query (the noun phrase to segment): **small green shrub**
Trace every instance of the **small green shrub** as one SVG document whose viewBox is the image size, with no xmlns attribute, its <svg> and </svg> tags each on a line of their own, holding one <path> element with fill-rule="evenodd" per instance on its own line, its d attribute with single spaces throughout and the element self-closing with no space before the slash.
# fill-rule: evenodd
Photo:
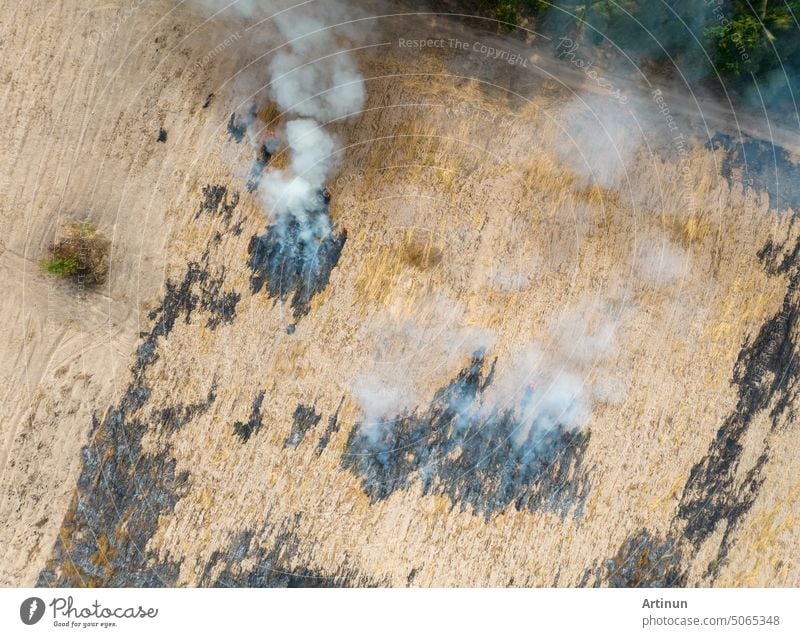
<svg viewBox="0 0 800 637">
<path fill-rule="evenodd" d="M 48 248 L 48 254 L 42 261 L 42 267 L 45 272 L 59 278 L 68 278 L 85 285 L 96 285 L 104 282 L 108 272 L 108 257 L 110 242 L 102 235 L 97 232 L 90 221 L 65 224 L 60 230 L 56 239 Z"/>
<path fill-rule="evenodd" d="M 43 264 L 44 268 L 47 272 L 60 278 L 71 276 L 77 271 L 78 266 L 78 262 L 77 258 L 71 257 L 53 257 L 45 260 Z"/>
</svg>

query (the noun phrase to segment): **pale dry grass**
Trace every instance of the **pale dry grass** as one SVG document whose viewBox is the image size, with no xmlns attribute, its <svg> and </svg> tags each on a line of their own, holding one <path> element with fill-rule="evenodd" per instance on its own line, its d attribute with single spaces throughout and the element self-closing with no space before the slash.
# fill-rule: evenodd
<svg viewBox="0 0 800 637">
<path fill-rule="evenodd" d="M 786 281 L 766 276 L 755 254 L 769 237 L 794 236 L 787 219 L 768 214 L 763 204 L 727 188 L 703 149 L 691 153 L 693 211 L 684 204 L 687 182 L 671 164 L 640 155 L 630 166 L 632 189 L 593 186 L 567 168 L 552 142 L 558 131 L 550 112 L 564 95 L 556 89 L 514 104 L 477 83 L 450 77 L 444 60 L 420 58 L 413 73 L 435 72 L 435 78 L 409 74 L 408 59 L 383 54 L 362 61 L 367 74 L 387 78 L 370 82 L 367 108 L 359 119 L 332 127 L 347 148 L 330 182 L 332 216 L 349 236 L 327 289 L 314 298 L 310 314 L 287 336 L 291 312 L 262 293 L 251 297 L 246 263 L 248 238 L 264 229 L 265 217 L 258 198 L 244 194 L 236 211 L 245 221 L 241 236 L 228 235 L 208 254 L 212 268 L 226 266 L 226 286 L 242 293 L 234 324 L 210 331 L 201 316 L 178 322 L 148 374 L 152 392 L 142 419 L 169 405 L 202 401 L 216 381 L 217 402 L 175 434 L 150 430 L 143 442 L 145 452 L 168 451 L 190 479 L 174 510 L 164 513 L 148 548 L 181 564 L 179 584 L 197 584 L 211 555 L 248 528 L 266 545 L 276 541 L 285 523 L 295 522 L 299 547 L 294 563 L 332 574 L 343 563 L 369 577 L 400 587 L 415 568 L 417 585 L 552 585 L 576 585 L 585 570 L 615 554 L 622 542 L 639 528 L 666 533 L 691 466 L 704 454 L 719 425 L 737 403 L 730 373 L 744 338 L 780 307 Z M 364 416 L 352 392 L 360 372 L 382 373 L 406 384 L 420 407 L 457 373 L 485 338 L 502 370 L 524 346 L 535 344 L 559 364 L 570 357 L 563 326 L 580 318 L 617 323 L 613 348 L 589 359 L 563 362 L 589 379 L 610 378 L 623 389 L 594 399 L 588 457 L 591 486 L 582 518 L 508 509 L 487 520 L 438 496 L 422 496 L 414 487 L 372 504 L 354 475 L 340 466 L 350 429 Z M 741 530 L 719 582 L 734 585 L 796 583 L 797 444 L 788 431 L 775 447 L 760 498 Z M 158 276 L 180 277 L 188 260 L 199 260 L 220 221 L 194 214 L 206 182 L 243 188 L 225 134 L 221 109 L 187 125 L 185 146 L 175 150 L 174 165 L 194 167 L 188 176 L 176 169 L 166 204 L 171 229 L 166 259 L 152 265 Z M 42 543 L 16 543 L 31 560 L 3 571 L 4 582 L 31 584 L 46 557 L 71 493 L 71 486 L 57 499 Z M 296 449 L 284 447 L 297 403 L 313 404 L 324 420 Z M 244 446 L 232 433 L 233 422 L 247 418 L 256 393 L 265 391 L 263 429 Z M 682 272 L 659 274 L 638 247 L 665 243 L 688 263 Z M 340 428 L 321 455 L 315 450 L 320 430 L 341 402 Z M 68 454 L 76 458 L 90 420 L 79 399 L 67 403 L 85 422 Z M 43 402 L 38 423 L 61 419 L 58 399 Z M 59 471 L 57 480 L 74 486 L 79 466 Z M 9 536 L 20 536 L 32 520 L 10 521 Z M 265 124 L 275 119 L 274 105 L 258 112 Z M 700 553 L 711 557 L 720 538 L 713 537 Z M 195 146 L 214 149 L 193 165 Z M 692 571 L 692 584 L 704 582 L 701 567 Z M 286 153 L 277 154 L 274 166 L 286 166 Z"/>
<path fill-rule="evenodd" d="M 681 205 L 685 184 L 665 165 L 652 175 L 645 162 L 635 163 L 633 179 L 643 189 L 659 187 L 655 194 L 586 185 L 541 141 L 553 133 L 552 124 L 534 104 L 486 133 L 486 115 L 499 107 L 468 86 L 457 89 L 411 77 L 370 86 L 368 108 L 357 124 L 336 130 L 350 146 L 332 187 L 334 218 L 348 230 L 348 243 L 328 289 L 315 300 L 313 312 L 299 324 L 293 341 L 270 339 L 283 328 L 280 313 L 257 299 L 243 305 L 234 330 L 215 336 L 205 357 L 213 361 L 233 351 L 244 365 L 231 379 L 255 378 L 247 390 L 220 399 L 213 412 L 190 423 L 173 448 L 180 466 L 192 471 L 193 486 L 152 542 L 165 555 L 183 559 L 181 582 L 195 583 L 205 560 L 243 526 L 261 527 L 265 510 L 287 519 L 302 510 L 298 531 L 307 552 L 296 559 L 332 573 L 343 558 L 369 576 L 402 586 L 410 569 L 419 567 L 419 585 L 503 585 L 509 581 L 548 585 L 559 568 L 561 584 L 576 583 L 585 568 L 610 556 L 638 525 L 666 533 L 688 473 L 736 401 L 728 380 L 743 338 L 779 307 L 785 283 L 765 276 L 754 252 L 776 229 L 763 208 L 756 210 L 711 174 L 704 150 L 694 151 L 696 212 Z M 618 376 L 625 388 L 622 395 L 595 403 L 588 463 L 593 468 L 591 491 L 581 523 L 546 512 L 505 511 L 490 520 L 452 508 L 445 498 L 404 491 L 371 505 L 354 476 L 338 468 L 349 427 L 361 417 L 350 390 L 356 372 L 374 367 L 376 352 L 385 347 L 400 361 L 397 370 L 418 393 L 422 404 L 465 363 L 468 348 L 444 357 L 440 349 L 415 350 L 412 342 L 392 341 L 387 327 L 406 321 L 419 325 L 435 315 L 430 295 L 441 295 L 459 309 L 450 328 L 460 340 L 465 329 L 478 328 L 494 334 L 499 367 L 528 342 L 558 351 L 552 329 L 564 311 L 595 299 L 620 325 L 616 344 L 604 359 L 588 361 L 587 374 Z M 295 403 L 313 398 L 325 418 L 345 396 L 340 418 L 346 424 L 317 459 L 314 434 L 294 451 L 282 448 Z M 264 415 L 272 425 L 253 444 L 239 450 L 223 423 L 246 415 L 246 399 L 262 385 L 272 397 Z M 677 277 L 652 278 L 638 264 L 634 247 L 649 239 L 674 244 L 688 260 L 688 269 Z M 475 100 L 460 118 L 443 115 L 447 102 Z M 497 284 L 499 267 L 510 273 L 510 288 Z M 761 582 L 772 565 L 740 580 Z M 268 525 L 259 539 L 271 543 L 274 531 Z M 177 352 L 193 347 L 175 335 Z M 199 519 L 211 528 L 196 539 Z M 793 534 L 785 524 L 776 533 Z"/>
</svg>

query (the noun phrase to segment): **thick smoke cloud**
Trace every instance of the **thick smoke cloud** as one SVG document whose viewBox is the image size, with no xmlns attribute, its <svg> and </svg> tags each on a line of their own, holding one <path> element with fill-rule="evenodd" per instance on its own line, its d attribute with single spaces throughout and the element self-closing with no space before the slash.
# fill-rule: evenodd
<svg viewBox="0 0 800 637">
<path fill-rule="evenodd" d="M 220 15 L 231 11 L 248 20 L 256 38 L 266 37 L 259 47 L 267 46 L 270 52 L 262 64 L 258 58 L 251 68 L 256 75 L 254 87 L 249 70 L 231 82 L 239 100 L 245 103 L 244 113 L 233 117 L 230 125 L 241 139 L 247 138 L 259 157 L 249 175 L 247 189 L 258 192 L 270 224 L 262 236 L 252 238 L 249 246 L 252 289 L 254 293 L 265 287 L 271 297 L 285 301 L 290 299 L 295 320 L 308 313 L 312 297 L 326 286 L 346 240 L 346 232 L 337 232 L 329 215 L 326 183 L 339 148 L 336 138 L 324 127 L 332 121 L 358 115 L 365 100 L 364 83 L 348 50 L 359 37 L 350 9 L 336 2 L 238 2 L 230 4 L 225 0 L 202 0 L 202 5 Z M 257 116 L 265 104 L 258 101 L 266 92 L 277 107 L 281 130 L 267 132 Z M 270 167 L 270 161 L 275 153 L 288 153 L 290 164 L 285 168 Z"/>
<path fill-rule="evenodd" d="M 523 462 L 534 460 L 544 440 L 552 443 L 554 432 L 575 432 L 587 427 L 595 401 L 612 401 L 620 392 L 609 392 L 607 383 L 613 374 L 603 373 L 601 379 L 594 378 L 590 372 L 614 355 L 621 318 L 612 316 L 600 301 L 593 303 L 585 302 L 562 313 L 551 325 L 546 341 L 524 345 L 513 354 L 500 357 L 478 392 L 472 384 L 453 382 L 446 392 L 446 411 L 453 416 L 453 437 L 454 445 L 470 444 L 469 430 L 481 429 L 484 441 L 491 436 L 500 414 L 510 417 L 503 422 L 514 424 L 509 430 L 496 430 L 497 444 L 507 437 Z M 350 387 L 364 417 L 358 425 L 358 445 L 362 452 L 385 454 L 393 451 L 407 416 L 424 403 L 424 391 L 411 381 L 419 367 L 418 358 L 426 360 L 425 368 L 443 370 L 456 369 L 472 356 L 486 362 L 498 355 L 498 335 L 487 329 L 465 326 L 465 316 L 454 301 L 438 297 L 434 302 L 440 311 L 428 313 L 431 320 L 389 329 L 381 322 L 371 328 L 379 331 L 392 346 L 390 352 L 376 351 L 376 365 L 366 373 L 359 373 Z"/>
<path fill-rule="evenodd" d="M 360 431 L 370 445 L 382 448 L 387 438 L 387 429 L 398 414 L 414 409 L 426 400 L 431 385 L 442 371 L 456 368 L 476 352 L 486 350 L 494 345 L 497 337 L 488 330 L 467 324 L 465 311 L 459 304 L 443 294 L 432 294 L 416 300 L 414 318 L 398 315 L 391 311 L 381 312 L 362 323 L 355 336 L 366 347 L 374 343 L 378 344 L 373 360 L 355 374 L 348 388 L 358 404 L 363 415 Z M 411 370 L 424 371 L 415 379 Z"/>
<path fill-rule="evenodd" d="M 328 218 L 307 214 L 320 206 L 320 193 L 324 188 L 338 147 L 335 139 L 323 126 L 330 121 L 358 114 L 363 107 L 365 92 L 363 80 L 348 50 L 360 36 L 352 21 L 353 14 L 350 8 L 336 2 L 293 3 L 255 0 L 231 3 L 226 0 L 200 0 L 200 4 L 219 15 L 233 12 L 252 21 L 256 29 L 277 29 L 278 38 L 270 40 L 271 48 L 276 48 L 262 67 L 258 65 L 256 73 L 264 73 L 254 94 L 260 94 L 264 88 L 278 107 L 286 128 L 279 133 L 279 140 L 287 145 L 291 160 L 290 169 L 270 172 L 260 185 L 259 192 L 272 220 L 289 213 L 302 225 L 313 217 L 316 227 L 307 229 L 307 234 L 319 235 Z M 251 104 L 243 119 L 249 128 L 248 139 L 258 148 L 262 143 L 253 113 L 264 104 Z"/>
<path fill-rule="evenodd" d="M 641 121 L 636 125 L 637 120 L 642 120 L 642 114 L 635 101 L 624 105 L 616 101 L 592 94 L 587 94 L 575 98 L 563 108 L 557 119 L 561 129 L 561 135 L 555 146 L 566 166 L 590 182 L 609 188 L 622 186 L 629 174 L 634 171 L 636 154 L 643 142 L 639 127 L 644 125 Z"/>
<path fill-rule="evenodd" d="M 277 15 L 274 20 L 282 35 L 287 38 L 287 46 L 277 52 L 270 64 L 272 93 L 281 110 L 323 121 L 339 118 L 358 113 L 363 106 L 365 93 L 363 81 L 345 47 L 338 44 L 331 31 L 325 26 L 348 21 L 345 12 L 332 3 L 324 5 L 325 20 L 305 12 L 299 16 L 297 11 Z M 312 7 L 311 11 L 320 10 Z M 352 28 L 347 30 L 352 34 Z"/>
<path fill-rule="evenodd" d="M 403 381 L 375 383 L 362 377 L 353 392 L 361 407 L 363 419 L 351 432 L 341 464 L 360 477 L 363 490 L 374 500 L 385 499 L 398 490 L 411 488 L 446 496 L 457 506 L 488 517 L 509 507 L 536 509 L 542 507 L 561 513 L 580 515 L 588 485 L 581 468 L 590 433 L 588 426 L 595 401 L 611 399 L 604 387 L 599 391 L 586 366 L 555 349 L 529 344 L 510 356 L 495 346 L 474 351 L 469 362 L 427 400 L 409 401 L 406 388 L 415 368 L 412 361 L 395 365 L 394 377 Z M 593 365 L 612 351 L 596 351 L 606 339 L 592 334 L 587 349 L 598 356 Z M 427 349 L 423 357 L 431 365 Z"/>
<path fill-rule="evenodd" d="M 324 4 L 316 2 L 286 11 L 272 11 L 272 20 L 286 42 L 274 55 L 269 64 L 269 91 L 283 115 L 297 115 L 306 119 L 289 121 L 286 126 L 285 136 L 291 155 L 291 174 L 272 174 L 264 181 L 261 192 L 270 209 L 277 214 L 287 211 L 303 223 L 305 211 L 324 187 L 330 171 L 337 146 L 335 139 L 321 126 L 328 121 L 358 114 L 363 106 L 365 95 L 363 80 L 346 49 L 357 33 L 348 25 L 348 12 L 344 6 L 334 2 Z M 332 25 L 344 23 L 344 37 Z"/>
<path fill-rule="evenodd" d="M 260 192 L 269 209 L 276 215 L 290 213 L 305 225 L 309 217 L 309 212 L 317 209 L 320 204 L 315 201 L 323 188 L 329 171 L 331 157 L 336 145 L 335 140 L 314 119 L 295 119 L 286 124 L 285 134 L 290 154 L 290 168 L 286 170 L 271 170 L 261 182 Z M 330 223 L 326 216 L 320 223 Z"/>
</svg>

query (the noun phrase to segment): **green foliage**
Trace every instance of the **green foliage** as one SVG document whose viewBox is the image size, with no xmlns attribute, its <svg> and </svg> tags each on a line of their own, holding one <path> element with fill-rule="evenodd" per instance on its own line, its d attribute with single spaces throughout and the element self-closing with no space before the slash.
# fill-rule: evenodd
<svg viewBox="0 0 800 637">
<path fill-rule="evenodd" d="M 534 18 L 544 13 L 547 9 L 551 8 L 553 3 L 542 0 L 479 0 L 478 4 L 485 14 L 495 19 L 508 24 L 504 24 L 499 29 L 503 31 L 511 31 L 515 26 L 519 26 L 527 18 Z"/>
<path fill-rule="evenodd" d="M 639 65 L 646 62 L 678 67 L 682 76 L 688 81 L 720 79 L 727 84 L 741 84 L 746 91 L 752 88 L 751 73 L 768 100 L 782 94 L 785 101 L 789 90 L 800 90 L 800 0 L 723 0 L 711 2 L 704 0 L 555 0 L 551 3 L 543 0 L 477 0 L 484 14 L 514 24 L 529 21 L 536 30 L 557 38 L 564 36 L 616 49 Z"/>
<path fill-rule="evenodd" d="M 636 31 L 636 26 L 632 19 L 638 12 L 637 2 L 633 0 L 600 0 L 593 2 L 574 6 L 571 11 L 575 17 L 575 21 L 578 32 L 586 34 L 595 42 L 599 42 L 605 39 L 618 44 L 625 44 Z"/>
<path fill-rule="evenodd" d="M 77 271 L 78 267 L 78 259 L 75 257 L 54 257 L 44 260 L 43 265 L 45 271 L 60 278 L 62 278 L 74 275 Z"/>
<path fill-rule="evenodd" d="M 759 79 L 768 77 L 771 72 L 786 66 L 791 67 L 785 71 L 791 80 L 800 59 L 800 26 L 795 22 L 795 18 L 800 18 L 800 0 L 765 1 L 752 3 L 737 0 L 727 6 L 726 11 L 718 13 L 718 20 L 705 30 L 705 34 L 714 50 L 717 69 L 722 74 L 736 78 L 752 73 Z"/>
<path fill-rule="evenodd" d="M 105 280 L 108 270 L 108 258 L 110 243 L 106 238 L 97 232 L 90 221 L 67 223 L 60 228 L 58 238 L 48 248 L 48 255 L 42 259 L 41 265 L 44 271 L 59 278 L 70 278 L 82 284 L 93 285 L 101 283 Z"/>
<path fill-rule="evenodd" d="M 758 19 L 753 16 L 742 15 L 735 18 L 730 24 L 725 26 L 717 25 L 708 27 L 705 31 L 705 35 L 714 43 L 716 50 L 715 56 L 717 71 L 723 75 L 739 76 L 748 64 L 750 57 L 750 52 L 760 45 L 762 29 Z"/>
<path fill-rule="evenodd" d="M 495 12 L 496 19 L 509 24 L 504 24 L 502 27 L 503 30 L 512 30 L 514 26 L 518 25 L 520 20 L 520 16 L 517 10 L 516 3 L 511 0 L 505 0 L 504 2 L 499 2 Z"/>
</svg>

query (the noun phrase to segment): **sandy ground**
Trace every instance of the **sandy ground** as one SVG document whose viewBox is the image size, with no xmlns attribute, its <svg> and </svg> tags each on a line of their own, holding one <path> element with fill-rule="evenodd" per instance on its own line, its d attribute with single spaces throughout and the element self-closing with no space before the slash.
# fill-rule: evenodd
<svg viewBox="0 0 800 637">
<path fill-rule="evenodd" d="M 2 10 L 2 145 L 4 149 L 0 206 L 2 214 L 2 243 L 0 259 L 3 313 L 6 317 L 1 364 L 3 385 L 0 499 L 2 526 L 0 581 L 5 585 L 31 583 L 53 543 L 73 489 L 93 412 L 101 415 L 127 380 L 130 355 L 146 318 L 141 312 L 162 286 L 171 206 L 179 205 L 185 171 L 194 156 L 201 121 L 179 123 L 175 115 L 185 109 L 186 100 L 199 95 L 168 87 L 172 70 L 159 67 L 161 56 L 153 50 L 148 60 L 134 52 L 141 37 L 158 37 L 149 32 L 163 16 L 163 8 L 144 5 L 127 17 L 127 5 L 107 5 L 90 11 L 73 2 L 5 4 Z M 99 290 L 80 291 L 43 276 L 38 263 L 61 223 L 88 218 L 113 241 L 110 278 Z M 169 145 L 156 143 L 160 126 L 170 129 Z M 178 37 L 175 31 L 161 37 Z"/>
<path fill-rule="evenodd" d="M 26 3 L 2 9 L 2 129 L 0 297 L 8 337 L 3 339 L 0 501 L 0 585 L 32 585 L 45 565 L 70 504 L 93 417 L 101 419 L 129 382 L 132 353 L 165 281 L 201 254 L 222 222 L 194 216 L 205 184 L 223 184 L 243 193 L 237 211 L 246 229 L 210 252 L 211 265 L 227 267 L 226 287 L 242 293 L 234 324 L 211 331 L 202 319 L 179 323 L 163 344 L 147 409 L 200 401 L 216 382 L 217 401 L 176 433 L 147 432 L 143 448 L 154 453 L 165 448 L 190 480 L 174 509 L 163 515 L 147 549 L 179 565 L 178 585 L 197 585 L 214 551 L 226 551 L 241 530 L 254 529 L 257 542 L 270 545 L 287 519 L 303 549 L 296 560 L 329 574 L 345 563 L 377 582 L 422 585 L 577 585 L 586 570 L 613 555 L 637 527 L 667 534 L 687 477 L 738 400 L 729 380 L 743 341 L 781 307 L 787 280 L 767 276 L 755 253 L 768 240 L 796 236 L 786 217 L 768 211 L 766 197 L 730 187 L 719 175 L 719 157 L 695 146 L 688 156 L 690 178 L 643 147 L 633 153 L 627 177 L 606 188 L 584 188 L 562 154 L 557 119 L 570 92 L 540 78 L 523 100 L 465 78 L 448 56 L 420 57 L 400 49 L 359 58 L 369 82 L 367 109 L 357 122 L 334 127 L 347 148 L 331 186 L 333 216 L 348 232 L 347 246 L 328 286 L 290 336 L 286 308 L 248 290 L 247 242 L 265 224 L 260 202 L 243 190 L 252 150 L 229 140 L 224 126 L 241 93 L 229 82 L 238 58 L 234 44 L 198 69 L 194 62 L 241 24 L 204 25 L 199 14 L 147 2 L 129 13 L 126 2 L 87 12 L 74 1 Z M 481 336 L 490 332 L 500 366 L 531 343 L 590 378 L 605 378 L 591 413 L 590 490 L 581 518 L 511 508 L 489 519 L 412 488 L 372 503 L 340 461 L 350 429 L 362 416 L 354 391 L 361 373 L 402 381 L 415 403 L 424 404 L 462 368 Z M 749 430 L 741 474 L 752 468 L 766 443 L 771 451 L 759 497 L 740 529 L 715 585 L 798 585 L 800 576 L 792 548 L 798 544 L 797 426 L 771 432 L 764 418 Z M 113 241 L 110 282 L 97 291 L 75 291 L 43 276 L 37 262 L 62 221 L 88 217 Z M 316 430 L 295 448 L 285 448 L 296 406 L 302 401 L 328 419 L 340 403 L 342 428 L 318 456 Z M 613 344 L 587 357 L 568 353 L 572 318 L 616 325 Z M 246 419 L 257 392 L 266 390 L 265 428 L 245 446 L 234 439 L 230 424 Z M 709 584 L 702 553 L 691 571 L 690 584 Z M 419 249 L 439 256 L 422 269 L 405 256 Z M 710 555 L 722 539 L 716 536 L 701 547 Z M 694 194 L 694 211 L 681 200 L 688 188 Z M 660 123 L 645 107 L 641 125 Z M 395 23 L 380 34 L 387 42 L 396 37 Z M 162 126 L 168 133 L 166 144 L 155 141 Z"/>
</svg>

